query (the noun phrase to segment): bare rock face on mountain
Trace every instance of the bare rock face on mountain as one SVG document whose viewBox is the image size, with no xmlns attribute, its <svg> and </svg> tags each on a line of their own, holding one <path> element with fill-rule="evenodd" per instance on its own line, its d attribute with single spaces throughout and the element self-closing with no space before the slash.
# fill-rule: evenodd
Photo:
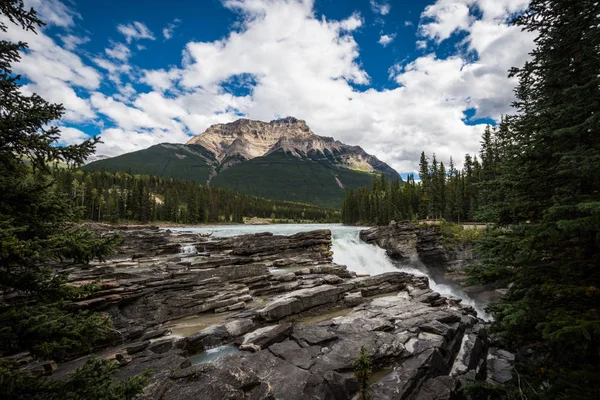
<svg viewBox="0 0 600 400">
<path fill-rule="evenodd" d="M 361 147 L 348 145 L 332 138 L 315 134 L 306 122 L 292 117 L 267 122 L 241 119 L 230 123 L 213 125 L 203 133 L 190 139 L 187 144 L 173 143 L 158 144 L 145 149 L 111 158 L 91 162 L 82 168 L 88 171 L 98 171 L 125 172 L 137 174 L 158 175 L 162 177 L 194 181 L 204 185 L 218 186 L 251 195 L 275 200 L 307 203 L 334 209 L 340 208 L 346 195 L 344 190 L 370 186 L 374 174 L 385 174 L 390 181 L 400 179 L 399 174 L 390 166 L 364 151 Z"/>
<path fill-rule="evenodd" d="M 394 170 L 386 164 L 375 157 L 368 154 L 359 146 L 349 146 L 332 138 L 316 135 L 304 121 L 291 117 L 275 120 L 268 123 L 245 119 L 240 119 L 230 123 L 212 125 L 202 134 L 191 139 L 186 143 L 200 145 L 214 154 L 217 161 L 225 168 L 243 161 L 267 155 L 280 150 L 301 158 L 322 159 L 340 167 L 368 172 L 381 172 L 392 175 L 396 174 Z"/>
</svg>

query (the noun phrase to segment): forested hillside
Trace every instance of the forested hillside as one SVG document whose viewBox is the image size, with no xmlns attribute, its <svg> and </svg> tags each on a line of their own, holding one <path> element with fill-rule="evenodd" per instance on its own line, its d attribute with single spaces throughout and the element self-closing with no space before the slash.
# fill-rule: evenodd
<svg viewBox="0 0 600 400">
<path fill-rule="evenodd" d="M 121 172 L 113 173 L 107 171 L 99 172 L 85 172 L 68 169 L 55 171 L 59 191 L 69 195 L 74 205 L 83 207 L 85 220 L 114 222 L 123 221 L 134 221 L 144 223 L 156 221 L 181 223 L 185 224 L 208 223 L 243 222 L 244 217 L 255 217 L 282 220 L 332 222 L 339 222 L 340 215 L 338 211 L 325 209 L 306 204 L 269 200 L 221 188 L 204 186 L 192 181 L 187 181 L 144 175 L 133 175 Z"/>
<path fill-rule="evenodd" d="M 224 187 L 250 194 L 280 201 L 284 200 L 314 204 L 319 206 L 339 209 L 344 198 L 344 187 L 350 187 L 354 188 L 369 185 L 373 175 L 372 173 L 341 168 L 332 163 L 327 159 L 319 159 L 301 158 L 291 155 L 280 150 L 266 156 L 255 158 L 229 168 L 217 175 L 211 182 L 211 186 L 217 186 Z"/>
</svg>

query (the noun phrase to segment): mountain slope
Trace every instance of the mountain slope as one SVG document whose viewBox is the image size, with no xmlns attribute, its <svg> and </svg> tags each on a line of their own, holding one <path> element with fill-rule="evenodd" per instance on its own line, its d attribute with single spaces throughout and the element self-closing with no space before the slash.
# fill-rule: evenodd
<svg viewBox="0 0 600 400">
<path fill-rule="evenodd" d="M 159 144 L 146 149 L 122 155 L 93 162 L 82 167 L 83 170 L 92 171 L 105 169 L 111 172 L 121 171 L 136 174 L 143 174 L 187 180 L 192 180 L 204 184 L 209 181 L 216 162 L 213 154 L 202 147 L 198 145 L 168 144 Z"/>
<path fill-rule="evenodd" d="M 279 200 L 285 200 L 310 203 L 326 207 L 339 208 L 345 196 L 345 187 L 359 187 L 371 185 L 372 174 L 338 167 L 330 163 L 316 161 L 306 158 L 299 158 L 282 150 L 278 150 L 262 157 L 257 157 L 243 163 L 235 165 L 220 173 L 211 181 L 211 185 L 222 186 L 258 196 Z"/>
<path fill-rule="evenodd" d="M 367 154 L 360 146 L 349 146 L 331 138 L 315 135 L 304 121 L 290 117 L 268 123 L 243 119 L 227 124 L 217 124 L 210 127 L 204 133 L 193 138 L 186 144 L 161 144 L 139 151 L 90 163 L 82 168 L 89 170 L 127 171 L 196 181 L 200 183 L 221 186 L 272 199 L 305 202 L 328 207 L 341 207 L 346 187 L 353 188 L 370 185 L 373 173 L 384 173 L 391 179 L 399 179 L 397 172 L 374 156 Z"/>
</svg>

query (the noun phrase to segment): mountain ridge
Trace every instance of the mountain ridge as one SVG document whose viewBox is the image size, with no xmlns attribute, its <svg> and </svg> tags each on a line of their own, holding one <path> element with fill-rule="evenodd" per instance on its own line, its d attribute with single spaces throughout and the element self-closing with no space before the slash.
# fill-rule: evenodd
<svg viewBox="0 0 600 400">
<path fill-rule="evenodd" d="M 190 139 L 186 144 L 199 144 L 214 154 L 216 159 L 220 161 L 236 155 L 238 160 L 247 160 L 262 156 L 266 156 L 281 149 L 302 158 L 312 151 L 324 153 L 327 157 L 326 151 L 339 157 L 334 161 L 343 168 L 354 169 L 369 172 L 382 172 L 388 175 L 397 175 L 397 172 L 376 157 L 368 154 L 359 146 L 347 145 L 331 137 L 316 135 L 304 121 L 293 117 L 288 117 L 267 122 L 247 119 L 239 119 L 230 123 L 212 125 L 205 132 Z"/>
<path fill-rule="evenodd" d="M 186 144 L 176 143 L 162 143 L 143 150 L 93 162 L 81 168 L 88 170 L 106 169 L 112 172 L 122 171 L 137 174 L 146 174 L 195 181 L 203 184 L 220 186 L 271 199 L 311 203 L 327 207 L 341 207 L 346 188 L 370 186 L 373 173 L 383 173 L 391 179 L 400 179 L 398 173 L 386 163 L 367 153 L 359 146 L 347 145 L 331 137 L 316 135 L 304 121 L 291 117 L 268 122 L 240 119 L 230 123 L 212 125 L 205 132 L 190 139 Z"/>
</svg>

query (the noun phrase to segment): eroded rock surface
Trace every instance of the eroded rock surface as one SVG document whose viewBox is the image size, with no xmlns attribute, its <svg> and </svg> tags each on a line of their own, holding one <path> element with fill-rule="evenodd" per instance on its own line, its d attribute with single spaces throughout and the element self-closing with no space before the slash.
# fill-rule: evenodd
<svg viewBox="0 0 600 400">
<path fill-rule="evenodd" d="M 386 250 L 387 255 L 393 259 L 405 262 L 425 265 L 431 273 L 441 279 L 459 284 L 467 291 L 471 293 L 483 292 L 486 288 L 466 285 L 467 277 L 465 269 L 475 264 L 477 260 L 473 252 L 474 244 L 463 244 L 443 245 L 442 236 L 437 225 L 416 225 L 408 222 L 392 223 L 387 226 L 375 227 L 360 231 L 360 239 L 368 243 L 374 244 Z M 499 293 L 488 293 L 492 297 L 498 297 Z"/>
<path fill-rule="evenodd" d="M 398 271 L 367 277 L 357 277 L 345 267 L 332 263 L 331 234 L 327 229 L 288 236 L 261 234 L 219 239 L 145 228 L 123 231 L 124 241 L 117 255 L 105 263 L 73 271 L 70 283 L 77 286 L 95 280 L 100 288 L 93 296 L 73 303 L 74 308 L 109 312 L 115 322 L 115 334 L 95 354 L 119 364 L 117 379 L 125 379 L 152 367 L 153 376 L 141 399 L 349 399 L 355 396 L 359 384 L 353 377 L 353 364 L 363 346 L 369 352 L 375 372 L 383 377 L 370 388 L 375 399 L 454 399 L 461 385 L 476 379 L 499 385 L 510 379 L 511 355 L 499 349 L 490 349 L 483 325 L 472 308 L 461 304 L 460 299 L 444 297 L 430 289 L 427 279 Z M 195 315 L 212 317 L 223 314 L 223 319 L 183 336 L 170 334 L 175 319 Z M 238 346 L 239 350 L 202 364 L 192 365 L 189 356 L 209 353 L 220 345 Z M 58 365 L 51 379 L 62 379 L 85 362 L 85 357 Z M 313 319 L 321 314 L 329 316 L 323 320 Z"/>
</svg>

